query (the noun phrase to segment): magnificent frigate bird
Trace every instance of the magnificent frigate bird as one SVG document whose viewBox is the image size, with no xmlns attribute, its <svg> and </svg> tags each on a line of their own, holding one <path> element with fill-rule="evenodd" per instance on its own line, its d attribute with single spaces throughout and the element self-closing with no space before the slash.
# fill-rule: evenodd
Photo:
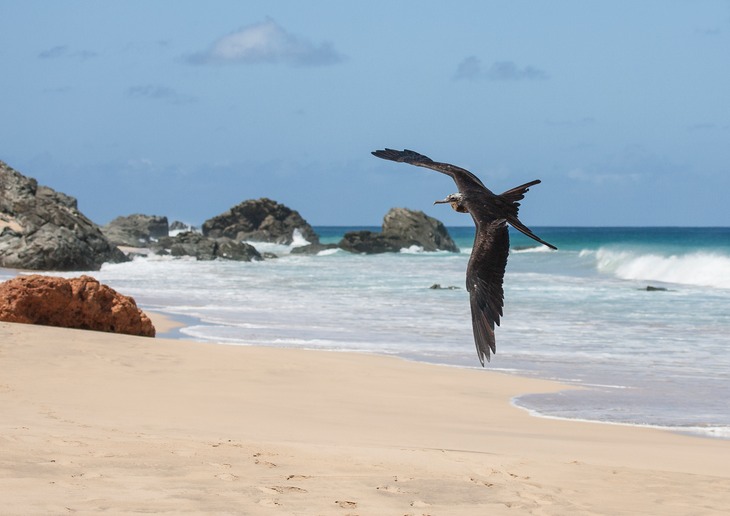
<svg viewBox="0 0 730 516">
<path fill-rule="evenodd" d="M 499 195 L 493 193 L 471 172 L 451 164 L 436 162 L 425 156 L 410 150 L 383 149 L 372 152 L 375 157 L 432 169 L 450 176 L 456 184 L 459 191 L 433 204 L 449 204 L 458 212 L 471 214 L 476 226 L 476 235 L 466 274 L 466 288 L 470 295 L 473 334 L 480 363 L 484 366 L 484 360 L 490 361 L 490 353 L 496 353 L 494 329 L 503 314 L 503 281 L 509 250 L 508 224 L 529 237 L 552 249 L 558 249 L 537 236 L 518 219 L 519 202 L 530 187 L 541 182 L 537 180 L 515 187 Z"/>
</svg>

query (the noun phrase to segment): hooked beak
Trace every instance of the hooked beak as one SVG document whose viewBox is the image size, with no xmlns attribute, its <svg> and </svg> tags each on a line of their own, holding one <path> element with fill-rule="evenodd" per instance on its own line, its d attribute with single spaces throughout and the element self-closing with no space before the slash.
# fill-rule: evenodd
<svg viewBox="0 0 730 516">
<path fill-rule="evenodd" d="M 437 200 L 432 204 L 447 204 L 451 202 L 451 200 L 447 198 L 446 198 L 442 200 Z"/>
</svg>

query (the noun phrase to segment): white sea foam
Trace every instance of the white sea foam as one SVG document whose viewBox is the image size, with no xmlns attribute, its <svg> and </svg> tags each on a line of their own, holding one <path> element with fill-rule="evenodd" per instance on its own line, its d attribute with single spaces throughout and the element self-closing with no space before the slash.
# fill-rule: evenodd
<svg viewBox="0 0 730 516">
<path fill-rule="evenodd" d="M 306 239 L 298 228 L 295 228 L 292 233 L 292 243 L 288 245 L 286 244 L 280 244 L 271 242 L 253 241 L 245 241 L 249 244 L 256 248 L 256 250 L 262 253 L 268 252 L 277 255 L 288 255 L 293 248 L 306 246 L 311 243 Z"/>
<path fill-rule="evenodd" d="M 298 247 L 302 247 L 311 244 L 303 235 L 299 228 L 294 228 L 292 236 L 292 242 L 290 246 L 292 248 Z"/>
<path fill-rule="evenodd" d="M 730 256 L 706 252 L 697 252 L 680 255 L 666 255 L 607 249 L 601 248 L 595 252 L 596 264 L 599 272 L 612 274 L 621 279 L 656 281 L 670 283 L 725 288 L 730 288 Z"/>
<path fill-rule="evenodd" d="M 543 245 L 531 247 L 512 249 L 509 251 L 512 253 L 518 254 L 525 253 L 534 253 L 553 252 L 554 250 L 548 247 Z"/>
<path fill-rule="evenodd" d="M 412 245 L 411 247 L 405 248 L 400 249 L 400 253 L 407 254 L 416 254 L 423 253 L 425 249 L 421 246 L 416 245 Z"/>
<path fill-rule="evenodd" d="M 200 233 L 201 232 L 189 224 L 186 228 L 171 230 L 170 230 L 168 234 L 170 237 L 174 237 L 182 233 L 191 231 L 194 232 Z"/>
<path fill-rule="evenodd" d="M 730 427 L 726 426 L 713 426 L 709 425 L 705 426 L 679 426 L 657 425 L 641 423 L 632 423 L 573 417 L 566 417 L 547 414 L 535 409 L 522 406 L 520 403 L 520 396 L 511 399 L 511 404 L 516 407 L 524 410 L 534 417 L 538 417 L 546 419 L 569 421 L 578 421 L 588 423 L 605 424 L 619 426 L 625 426 L 641 428 L 649 428 L 698 436 L 703 437 L 709 437 L 723 439 L 730 439 Z"/>
</svg>

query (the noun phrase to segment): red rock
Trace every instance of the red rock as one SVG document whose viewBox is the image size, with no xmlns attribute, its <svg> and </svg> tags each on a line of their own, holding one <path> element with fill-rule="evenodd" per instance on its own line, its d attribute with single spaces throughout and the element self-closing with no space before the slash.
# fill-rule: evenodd
<svg viewBox="0 0 730 516">
<path fill-rule="evenodd" d="M 0 321 L 55 326 L 154 337 L 155 329 L 147 315 L 138 308 L 133 298 L 120 294 L 88 275 L 70 279 L 38 275 L 18 276 L 0 285 Z"/>
</svg>

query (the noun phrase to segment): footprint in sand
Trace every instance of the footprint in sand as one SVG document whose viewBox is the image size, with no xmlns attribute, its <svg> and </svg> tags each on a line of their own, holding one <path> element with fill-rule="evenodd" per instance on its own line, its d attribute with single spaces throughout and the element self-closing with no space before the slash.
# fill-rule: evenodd
<svg viewBox="0 0 730 516">
<path fill-rule="evenodd" d="M 262 457 L 265 455 L 270 456 L 275 454 L 266 454 L 259 452 L 254 454 L 253 455 L 254 459 L 255 457 L 255 464 L 264 466 L 272 468 L 277 466 L 276 465 L 276 464 L 272 462 L 263 459 Z"/>
<path fill-rule="evenodd" d="M 354 501 L 350 501 L 344 500 L 342 501 L 335 501 L 335 502 L 339 507 L 344 508 L 356 508 L 358 503 Z"/>
<path fill-rule="evenodd" d="M 224 474 L 219 474 L 215 475 L 215 477 L 221 480 L 228 481 L 233 481 L 238 479 L 239 477 L 233 474 L 227 473 L 222 473 Z"/>
<path fill-rule="evenodd" d="M 397 487 L 388 485 L 389 486 L 380 486 L 376 487 L 377 490 L 382 491 L 393 494 L 402 494 L 405 492 L 404 491 Z"/>
<path fill-rule="evenodd" d="M 469 480 L 473 483 L 479 485 L 483 485 L 489 488 L 493 487 L 495 483 L 492 483 L 482 480 L 476 478 L 470 477 Z"/>
<path fill-rule="evenodd" d="M 277 500 L 271 499 L 263 499 L 258 501 L 258 504 L 263 506 L 266 507 L 276 507 L 281 506 L 281 502 L 280 504 Z"/>
<path fill-rule="evenodd" d="M 265 493 L 270 494 L 300 493 L 307 493 L 308 491 L 304 489 L 294 486 L 273 486 L 269 487 L 258 487 L 259 490 Z"/>
<path fill-rule="evenodd" d="M 290 475 L 285 478 L 288 480 L 294 480 L 292 479 L 302 480 L 311 478 L 311 476 L 307 475 Z"/>
</svg>

